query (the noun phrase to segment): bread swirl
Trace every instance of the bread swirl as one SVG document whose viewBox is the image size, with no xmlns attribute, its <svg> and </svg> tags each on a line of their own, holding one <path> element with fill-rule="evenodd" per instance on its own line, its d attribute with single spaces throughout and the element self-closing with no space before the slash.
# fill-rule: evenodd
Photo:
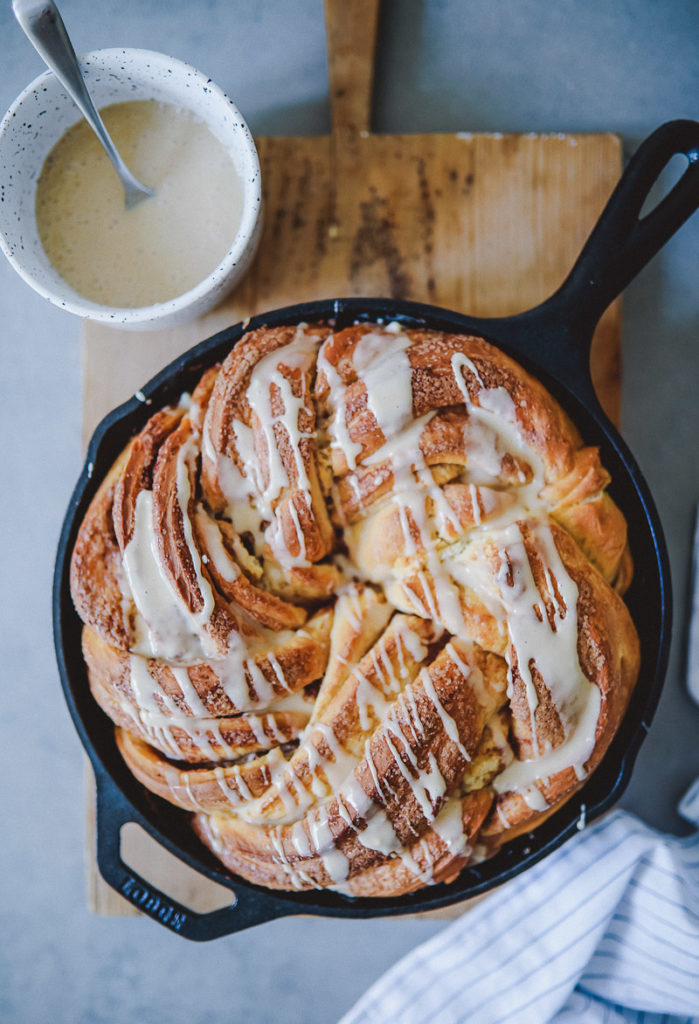
<svg viewBox="0 0 699 1024">
<path fill-rule="evenodd" d="M 201 840 L 239 877 L 276 889 L 331 888 L 351 896 L 392 896 L 455 877 L 470 860 L 489 856 L 511 837 L 536 825 L 576 791 L 600 761 L 621 721 L 639 670 L 639 640 L 621 595 L 633 575 L 624 518 L 608 494 L 609 475 L 556 401 L 537 380 L 483 338 L 364 322 L 336 332 L 329 323 L 253 330 L 175 406 L 155 412 L 102 481 L 80 528 L 71 563 L 71 590 L 84 625 L 83 648 L 91 691 L 115 724 L 119 749 L 132 772 L 150 790 L 187 811 Z"/>
</svg>

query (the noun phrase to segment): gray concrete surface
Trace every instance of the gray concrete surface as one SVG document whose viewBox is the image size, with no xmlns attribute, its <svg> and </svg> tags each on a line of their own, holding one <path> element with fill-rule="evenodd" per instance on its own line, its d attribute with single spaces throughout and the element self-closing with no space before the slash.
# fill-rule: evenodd
<svg viewBox="0 0 699 1024">
<path fill-rule="evenodd" d="M 2 260 L 0 264 L 0 346 L 3 485 L 1 490 L 2 634 L 0 903 L 4 933 L 0 955 L 0 1019 L 17 1024 L 76 1022 L 302 1022 L 324 1024 L 334 1021 L 399 956 L 444 926 L 436 922 L 407 920 L 346 922 L 308 919 L 285 920 L 203 946 L 191 945 L 145 919 L 94 918 L 86 909 L 84 885 L 82 752 L 63 701 L 53 657 L 50 617 L 51 566 L 62 515 L 81 463 L 79 324 L 35 296 Z M 660 121 L 699 115 L 699 8 L 694 0 L 469 0 L 386 0 L 379 51 L 374 127 L 383 131 L 478 130 L 620 131 L 628 154 Z M 674 578 L 676 625 L 669 673 L 661 704 L 623 804 L 662 830 L 682 831 L 675 802 L 699 771 L 699 712 L 684 692 L 684 649 L 691 528 L 699 487 L 699 216 L 694 218 L 627 290 L 624 306 L 624 433 L 652 487 L 666 528 Z M 98 5 L 88 0 L 63 0 L 62 11 L 79 51 L 116 44 L 166 51 L 208 72 L 235 99 L 256 133 L 283 134 L 324 132 L 329 126 L 322 3 L 314 0 L 124 2 Z M 4 109 L 42 66 L 16 27 L 7 0 L 0 9 L 0 108 Z"/>
</svg>

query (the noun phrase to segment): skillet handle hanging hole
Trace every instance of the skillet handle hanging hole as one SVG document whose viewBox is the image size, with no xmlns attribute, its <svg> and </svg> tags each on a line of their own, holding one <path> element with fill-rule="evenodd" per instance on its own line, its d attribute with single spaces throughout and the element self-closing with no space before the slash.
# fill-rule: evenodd
<svg viewBox="0 0 699 1024">
<path fill-rule="evenodd" d="M 648 193 L 639 214 L 639 221 L 644 221 L 657 207 L 661 201 L 680 181 L 690 165 L 690 157 L 684 153 L 675 153 L 670 158 Z"/>
<path fill-rule="evenodd" d="M 195 910 L 186 903 L 169 895 L 146 878 L 122 857 L 123 848 L 129 849 L 129 839 L 135 827 L 146 832 L 145 822 L 139 821 L 133 809 L 121 796 L 111 779 L 96 772 L 97 789 L 96 814 L 97 862 L 101 876 L 117 892 L 140 911 L 165 927 L 191 940 L 203 941 L 221 937 L 294 912 L 290 905 L 272 895 L 258 893 L 241 886 L 230 892 L 223 907 L 219 896 L 217 908 L 203 912 Z"/>
<path fill-rule="evenodd" d="M 603 312 L 694 212 L 699 205 L 699 123 L 691 120 L 675 120 L 662 125 L 643 142 L 631 159 L 570 274 L 555 297 L 578 315 L 581 333 L 589 336 Z M 644 210 L 670 162 L 678 155 L 685 158 L 684 171 L 666 195 L 646 214 Z"/>
</svg>

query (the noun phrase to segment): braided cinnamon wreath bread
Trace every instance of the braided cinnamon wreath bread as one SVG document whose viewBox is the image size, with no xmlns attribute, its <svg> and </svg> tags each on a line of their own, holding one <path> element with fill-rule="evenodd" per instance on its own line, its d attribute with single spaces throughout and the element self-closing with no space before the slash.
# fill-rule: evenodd
<svg viewBox="0 0 699 1024">
<path fill-rule="evenodd" d="M 469 861 L 486 858 L 510 838 L 537 825 L 576 790 L 599 762 L 621 720 L 639 670 L 639 640 L 621 595 L 632 573 L 624 518 L 605 490 L 610 477 L 552 396 L 514 361 L 479 337 L 364 323 L 335 332 L 326 324 L 253 330 L 175 406 L 156 411 L 104 479 L 82 523 L 70 565 L 73 600 L 84 623 L 83 646 L 93 696 L 115 723 L 120 751 L 135 776 L 154 793 L 191 812 L 195 832 L 231 871 L 260 885 L 281 889 L 331 888 L 353 896 L 392 896 L 455 877 Z"/>
</svg>

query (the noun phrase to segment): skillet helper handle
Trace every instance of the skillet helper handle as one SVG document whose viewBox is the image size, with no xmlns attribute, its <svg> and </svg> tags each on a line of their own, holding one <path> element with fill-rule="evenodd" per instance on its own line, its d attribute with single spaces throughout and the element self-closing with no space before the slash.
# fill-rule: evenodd
<svg viewBox="0 0 699 1024">
<path fill-rule="evenodd" d="M 258 924 L 297 912 L 286 902 L 272 895 L 240 888 L 231 893 L 232 905 L 221 909 L 205 913 L 195 912 L 164 893 L 128 866 L 120 856 L 121 827 L 130 822 L 145 826 L 121 795 L 111 779 L 96 770 L 96 817 L 97 861 L 101 875 L 108 884 L 140 911 L 183 937 L 196 941 L 206 941 L 243 930 Z"/>
<path fill-rule="evenodd" d="M 587 344 L 602 313 L 699 206 L 699 121 L 675 120 L 663 124 L 643 142 L 630 161 L 566 281 L 547 304 L 576 310 L 577 335 Z M 643 205 L 670 159 L 678 154 L 687 156 L 688 165 L 679 181 L 650 213 L 639 219 Z"/>
</svg>

